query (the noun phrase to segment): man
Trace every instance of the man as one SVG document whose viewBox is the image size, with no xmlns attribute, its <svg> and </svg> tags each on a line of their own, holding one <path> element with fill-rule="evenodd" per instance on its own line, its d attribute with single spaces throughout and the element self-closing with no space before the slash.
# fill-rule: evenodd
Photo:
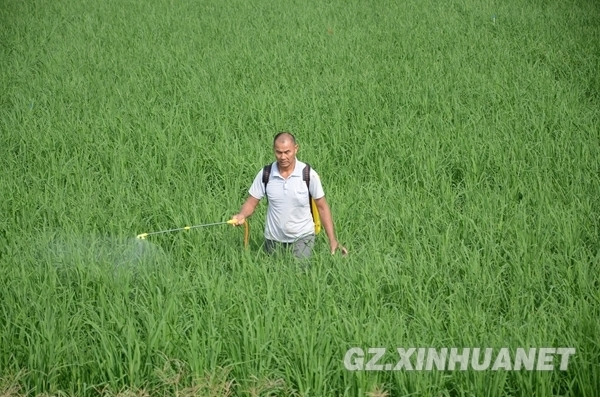
<svg viewBox="0 0 600 397">
<path fill-rule="evenodd" d="M 277 161 L 273 163 L 266 190 L 262 180 L 263 169 L 257 174 L 249 190 L 249 195 L 238 214 L 232 217 L 237 221 L 236 226 L 244 223 L 245 219 L 252 215 L 261 199 L 266 196 L 268 200 L 267 218 L 264 232 L 265 240 L 265 250 L 270 254 L 279 246 L 292 249 L 295 256 L 299 258 L 307 258 L 311 256 L 315 240 L 315 232 L 313 218 L 310 210 L 309 191 L 303 178 L 303 170 L 306 164 L 296 159 L 298 147 L 294 136 L 287 132 L 280 132 L 275 136 L 273 144 L 275 156 Z M 335 254 L 338 249 L 346 256 L 348 252 L 345 247 L 341 246 L 336 239 L 331 211 L 325 197 L 319 176 L 311 167 L 310 180 L 310 193 L 315 201 L 323 227 L 329 239 L 331 254 Z"/>
</svg>

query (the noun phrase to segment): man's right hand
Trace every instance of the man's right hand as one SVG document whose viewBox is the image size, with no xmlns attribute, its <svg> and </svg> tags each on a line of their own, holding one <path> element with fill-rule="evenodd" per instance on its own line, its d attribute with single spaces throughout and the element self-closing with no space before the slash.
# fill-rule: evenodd
<svg viewBox="0 0 600 397">
<path fill-rule="evenodd" d="M 245 222 L 245 218 L 244 216 L 240 214 L 237 214 L 233 216 L 232 219 L 236 221 L 236 222 L 232 224 L 235 226 L 243 225 Z"/>
</svg>

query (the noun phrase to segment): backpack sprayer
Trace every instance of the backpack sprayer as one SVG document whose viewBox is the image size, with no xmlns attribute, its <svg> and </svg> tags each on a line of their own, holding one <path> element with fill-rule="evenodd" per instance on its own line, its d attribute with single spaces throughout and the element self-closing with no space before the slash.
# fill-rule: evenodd
<svg viewBox="0 0 600 397">
<path fill-rule="evenodd" d="M 177 228 L 159 231 L 154 232 L 144 233 L 137 235 L 137 239 L 144 239 L 148 236 L 179 231 L 191 230 L 197 228 L 213 226 L 225 224 L 230 224 L 234 225 L 236 222 L 235 218 L 228 221 L 212 223 L 197 225 L 190 226 L 186 226 L 181 228 Z M 244 234 L 244 244 L 245 248 L 248 248 L 249 240 L 249 225 L 247 220 L 244 220 L 244 225 L 245 229 Z"/>
</svg>

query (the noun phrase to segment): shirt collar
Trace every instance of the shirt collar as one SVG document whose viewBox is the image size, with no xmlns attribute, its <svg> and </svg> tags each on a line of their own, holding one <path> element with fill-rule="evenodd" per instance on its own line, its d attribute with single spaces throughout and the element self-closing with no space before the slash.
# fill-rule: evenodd
<svg viewBox="0 0 600 397">
<path fill-rule="evenodd" d="M 302 176 L 303 169 L 305 165 L 305 164 L 300 161 L 296 158 L 295 168 L 294 169 L 290 176 Z M 276 177 L 277 176 L 281 177 L 281 174 L 279 172 L 278 164 L 276 161 L 274 162 L 273 173 Z"/>
</svg>

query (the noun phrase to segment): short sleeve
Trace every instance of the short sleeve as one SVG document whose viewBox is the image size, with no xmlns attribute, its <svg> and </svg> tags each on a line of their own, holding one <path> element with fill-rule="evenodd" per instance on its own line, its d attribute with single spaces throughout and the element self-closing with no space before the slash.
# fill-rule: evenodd
<svg viewBox="0 0 600 397">
<path fill-rule="evenodd" d="M 263 198 L 265 194 L 265 190 L 264 185 L 262 182 L 262 169 L 261 169 L 256 176 L 248 192 L 248 193 L 254 197 L 259 200 Z"/>
<path fill-rule="evenodd" d="M 321 180 L 318 174 L 315 170 L 311 169 L 310 174 L 310 180 L 309 191 L 311 195 L 314 199 L 319 199 L 323 197 L 325 195 L 321 181 Z"/>
</svg>

